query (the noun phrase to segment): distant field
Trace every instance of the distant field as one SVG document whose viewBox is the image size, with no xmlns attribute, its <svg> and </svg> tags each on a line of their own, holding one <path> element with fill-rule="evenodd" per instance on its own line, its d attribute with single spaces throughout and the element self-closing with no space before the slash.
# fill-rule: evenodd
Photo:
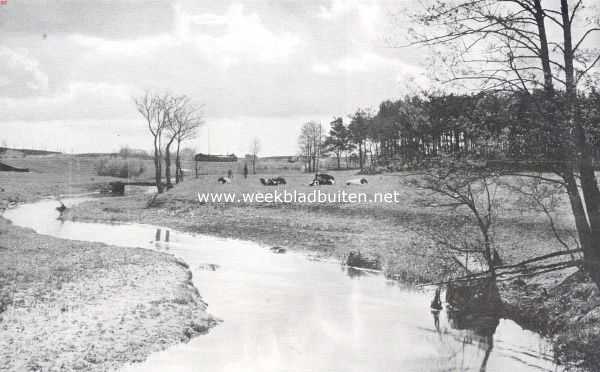
<svg viewBox="0 0 600 372">
<path fill-rule="evenodd" d="M 27 168 L 31 171 L 26 173 L 0 172 L 0 187 L 4 190 L 0 192 L 0 205 L 9 202 L 17 202 L 34 200 L 41 197 L 64 194 L 78 193 L 98 188 L 98 184 L 109 182 L 115 178 L 98 176 L 96 172 L 95 163 L 96 159 L 86 158 L 78 158 L 71 155 L 59 154 L 37 155 L 2 157 L 0 161 L 12 166 L 22 168 Z"/>
<path fill-rule="evenodd" d="M 104 154 L 85 156 L 46 152 L 42 155 L 27 155 L 30 151 L 22 152 L 11 149 L 0 156 L 0 162 L 18 168 L 28 168 L 30 173 L 0 172 L 0 187 L 4 188 L 2 200 L 21 201 L 31 200 L 43 196 L 75 193 L 96 188 L 101 184 L 105 184 L 111 181 L 123 179 L 97 175 L 97 168 L 102 157 L 109 156 Z M 301 162 L 290 163 L 286 157 L 277 159 L 258 159 L 256 169 L 257 173 L 264 176 L 290 173 L 303 175 Z M 207 175 L 223 176 L 227 174 L 228 170 L 232 170 L 235 175 L 242 176 L 245 159 L 240 159 L 236 162 L 230 163 L 208 162 L 199 162 L 198 171 L 202 178 Z M 131 158 L 137 162 L 142 161 L 146 170 L 136 179 L 143 180 L 154 180 L 154 162 L 150 159 Z M 195 174 L 195 161 L 187 159 L 183 161 L 183 167 L 186 172 L 186 179 L 194 178 Z M 173 159 L 172 172 L 173 179 L 175 171 Z M 248 162 L 249 171 L 252 172 L 251 163 Z"/>
<path fill-rule="evenodd" d="M 339 181 L 332 186 L 309 187 L 313 175 L 296 171 L 281 172 L 273 171 L 250 176 L 246 179 L 239 175 L 234 175 L 233 183 L 222 185 L 217 182 L 218 174 L 202 175 L 198 178 L 188 177 L 185 182 L 157 197 L 152 206 L 148 207 L 150 196 L 138 194 L 119 198 L 109 198 L 87 203 L 72 210 L 71 218 L 86 220 L 133 221 L 169 226 L 181 230 L 256 241 L 269 245 L 279 245 L 344 258 L 350 251 L 359 251 L 380 261 L 389 275 L 417 281 L 425 281 L 437 277 L 448 262 L 440 255 L 427 231 L 451 234 L 463 228 L 456 218 L 465 211 L 442 208 L 421 208 L 417 202 L 420 196 L 415 188 L 406 182 L 410 173 L 391 173 L 367 176 L 368 185 L 346 186 L 343 181 L 357 176 L 356 171 L 327 171 Z M 495 240 L 499 245 L 502 257 L 508 262 L 516 262 L 539 254 L 562 249 L 553 237 L 547 222 L 542 216 L 522 210 L 517 199 L 505 191 L 499 190 L 504 204 L 495 229 Z M 317 189 L 332 194 L 343 191 L 363 192 L 369 195 L 397 191 L 400 196 L 399 203 L 267 203 L 218 203 L 214 202 L 200 203 L 196 193 L 250 193 L 282 191 L 311 193 Z M 261 184 L 258 177 L 281 175 L 287 179 L 286 185 L 268 187 Z M 571 226 L 568 214 L 556 221 L 566 228 Z"/>
</svg>

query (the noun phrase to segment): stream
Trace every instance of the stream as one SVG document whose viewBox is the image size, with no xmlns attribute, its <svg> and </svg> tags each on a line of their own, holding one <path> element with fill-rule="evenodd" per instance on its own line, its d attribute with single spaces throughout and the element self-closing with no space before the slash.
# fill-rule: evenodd
<svg viewBox="0 0 600 372">
<path fill-rule="evenodd" d="M 536 333 L 526 330 L 508 319 L 462 320 L 449 318 L 445 310 L 435 313 L 430 310 L 432 291 L 416 289 L 384 278 L 383 274 L 344 267 L 337 262 L 317 259 L 300 252 L 274 253 L 266 247 L 250 242 L 170 231 L 169 242 L 164 242 L 165 228 L 161 228 L 163 242 L 155 242 L 157 227 L 143 224 L 119 224 L 64 222 L 58 220 L 57 200 L 44 200 L 7 210 L 3 215 L 14 224 L 34 229 L 37 233 L 67 239 L 101 242 L 124 247 L 139 247 L 172 253 L 186 262 L 193 273 L 193 282 L 208 305 L 208 312 L 223 321 L 207 334 L 151 355 L 145 362 L 125 366 L 121 371 L 261 371 L 526 371 L 558 371 L 562 368 L 553 362 L 551 342 Z M 90 198 L 72 198 L 62 200 L 68 207 Z"/>
</svg>

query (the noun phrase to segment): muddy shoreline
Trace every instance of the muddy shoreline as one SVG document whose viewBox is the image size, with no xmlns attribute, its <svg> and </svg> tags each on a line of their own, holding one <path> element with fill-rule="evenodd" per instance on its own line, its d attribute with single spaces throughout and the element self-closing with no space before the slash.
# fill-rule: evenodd
<svg viewBox="0 0 600 372">
<path fill-rule="evenodd" d="M 0 371 L 39 371 L 72 370 L 99 371 L 116 370 L 125 364 L 141 362 L 151 354 L 209 331 L 218 322 L 206 312 L 206 305 L 191 280 L 191 272 L 186 264 L 167 254 L 140 248 L 125 248 L 96 243 L 66 240 L 38 234 L 32 230 L 15 226 L 0 216 Z M 0 212 L 13 200 L 2 198 Z M 19 202 L 34 201 L 37 197 L 18 198 Z"/>
<path fill-rule="evenodd" d="M 597 356 L 597 350 L 600 350 L 600 294 L 585 277 L 568 270 L 512 282 L 502 282 L 499 287 L 504 309 L 501 316 L 514 320 L 523 327 L 552 338 L 555 348 L 555 358 L 559 363 L 575 370 L 600 371 L 600 361 Z M 189 203 L 179 200 L 172 204 L 163 202 L 155 206 L 144 206 L 139 196 L 121 198 L 108 198 L 87 203 L 84 207 L 76 207 L 65 214 L 65 218 L 77 221 L 102 222 L 114 223 L 123 222 L 137 222 L 164 226 L 186 232 L 209 234 L 255 241 L 265 244 L 275 245 L 290 238 L 286 234 L 286 222 L 272 224 L 272 234 L 258 235 L 252 227 L 242 223 L 235 228 L 226 227 L 221 230 L 213 229 L 220 224 L 229 224 L 228 209 L 211 213 L 212 223 L 208 226 L 198 224 L 198 220 L 190 217 L 194 215 L 193 208 Z M 580 301 L 575 301 L 572 307 L 566 306 L 572 298 L 567 289 L 577 285 L 585 294 Z M 326 256 L 340 256 L 335 250 L 311 251 Z M 327 236 L 327 232 L 317 231 L 312 238 L 316 240 Z M 385 252 L 377 252 L 383 262 L 390 262 Z M 297 248 L 293 242 L 285 246 L 292 248 Z M 417 267 L 431 263 L 421 261 Z M 205 210 L 210 207 L 202 206 Z"/>
</svg>

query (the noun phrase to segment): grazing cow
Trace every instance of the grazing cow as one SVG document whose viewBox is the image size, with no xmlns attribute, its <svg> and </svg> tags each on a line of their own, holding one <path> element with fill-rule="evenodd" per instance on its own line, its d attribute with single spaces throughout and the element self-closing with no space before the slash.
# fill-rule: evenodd
<svg viewBox="0 0 600 372">
<path fill-rule="evenodd" d="M 313 180 L 309 185 L 310 186 L 327 185 L 331 185 L 335 184 L 335 180 L 333 176 L 326 174 L 317 174 L 319 173 L 315 174 L 315 178 Z"/>
<path fill-rule="evenodd" d="M 286 184 L 286 180 L 282 177 L 280 176 L 278 176 L 271 179 L 278 184 L 282 184 L 284 185 Z"/>
<path fill-rule="evenodd" d="M 273 184 L 271 179 L 260 178 L 259 180 L 263 186 L 272 186 L 275 184 Z"/>
<path fill-rule="evenodd" d="M 359 179 L 354 179 L 348 180 L 346 181 L 346 185 L 359 185 L 368 184 L 368 182 L 366 178 L 361 178 Z"/>
<path fill-rule="evenodd" d="M 267 186 L 275 186 L 283 184 L 286 184 L 286 180 L 282 177 L 273 177 L 275 178 L 270 178 L 266 179 L 262 178 L 259 179 L 262 185 Z"/>
<path fill-rule="evenodd" d="M 231 183 L 231 178 L 227 177 L 221 177 L 218 179 L 218 183 L 222 184 L 226 184 L 227 182 L 227 184 Z"/>
<path fill-rule="evenodd" d="M 270 248 L 271 252 L 278 254 L 281 254 L 286 253 L 286 249 L 282 247 L 278 246 L 275 246 Z"/>
</svg>

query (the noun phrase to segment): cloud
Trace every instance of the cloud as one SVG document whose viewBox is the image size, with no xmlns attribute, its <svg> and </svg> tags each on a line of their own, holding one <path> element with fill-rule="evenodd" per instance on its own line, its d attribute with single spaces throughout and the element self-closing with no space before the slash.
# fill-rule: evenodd
<svg viewBox="0 0 600 372">
<path fill-rule="evenodd" d="M 22 7 L 15 15 L 17 20 L 0 25 L 0 31 L 6 30 L 2 45 L 9 48 L 20 72 L 0 73 L 0 110 L 4 113 L 0 125 L 10 122 L 69 122 L 74 131 L 78 122 L 84 127 L 94 122 L 121 122 L 139 119 L 130 99 L 145 88 L 188 95 L 197 102 L 204 104 L 208 122 L 214 121 L 226 136 L 235 132 L 237 147 L 231 151 L 246 151 L 246 133 L 260 133 L 267 153 L 288 153 L 295 144 L 294 128 L 305 120 L 317 119 L 327 121 L 334 115 L 345 115 L 359 107 L 376 107 L 381 100 L 397 97 L 405 92 L 405 87 L 420 79 L 420 54 L 384 48 L 379 38 L 391 0 L 312 0 L 307 2 L 262 0 L 247 2 L 228 0 L 221 2 L 178 0 L 175 5 L 164 0 L 118 0 L 94 6 L 83 5 L 71 8 L 64 0 L 56 0 L 40 6 L 13 5 L 8 11 Z M 0 66 L 6 72 L 9 58 L 1 57 Z M 215 146 L 218 136 L 216 130 L 211 133 L 211 148 Z"/>
<path fill-rule="evenodd" d="M 39 95 L 47 92 L 49 79 L 46 73 L 41 70 L 39 62 L 35 59 L 29 56 L 26 50 L 14 50 L 0 45 L 0 96 L 17 97 L 32 95 Z"/>
<path fill-rule="evenodd" d="M 214 63 L 221 66 L 229 66 L 237 63 L 253 61 L 264 63 L 274 63 L 285 62 L 302 43 L 299 37 L 289 32 L 277 33 L 269 29 L 262 21 L 257 13 L 247 12 L 242 4 L 231 4 L 223 14 L 209 13 L 196 13 L 184 10 L 180 5 L 175 5 L 173 9 L 175 19 L 173 29 L 167 32 L 134 39 L 110 39 L 80 34 L 73 34 L 68 37 L 69 41 L 77 45 L 106 57 L 134 57 L 158 55 L 165 53 L 165 49 L 179 47 L 190 48 Z"/>
<path fill-rule="evenodd" d="M 247 12 L 242 4 L 231 4 L 223 15 L 204 13 L 197 14 L 186 12 L 180 7 L 175 7 L 176 21 L 176 33 L 179 39 L 192 42 L 200 53 L 217 61 L 228 65 L 240 62 L 256 61 L 264 63 L 276 63 L 286 61 L 297 49 L 302 43 L 300 37 L 289 32 L 277 33 L 268 28 L 257 13 Z M 222 33 L 217 34 L 209 32 L 195 31 L 194 26 L 216 26 L 221 26 Z"/>
<path fill-rule="evenodd" d="M 318 62 L 313 65 L 312 69 L 314 73 L 326 75 L 340 73 L 348 74 L 355 73 L 377 72 L 383 69 L 388 70 L 392 69 L 406 74 L 415 75 L 422 75 L 425 71 L 423 68 L 405 63 L 399 60 L 379 55 L 373 52 L 369 51 L 343 57 L 331 62 Z"/>
<path fill-rule="evenodd" d="M 131 96 L 138 92 L 135 88 L 125 85 L 116 85 L 103 83 L 78 81 L 69 83 L 65 88 L 53 95 L 49 95 L 23 98 L 19 97 L 0 97 L 0 111 L 4 112 L 3 120 L 32 120 L 43 118 L 55 120 L 68 119 L 95 118 L 110 118 L 131 116 Z"/>
<path fill-rule="evenodd" d="M 74 33 L 99 36 L 109 38 L 118 38 L 128 34 L 149 35 L 163 32 L 172 28 L 172 18 L 164 16 L 170 10 L 172 1 L 168 0 L 129 0 L 95 1 L 62 0 L 42 1 L 20 0 L 10 1 L 1 8 L 2 18 L 0 25 L 0 31 L 3 35 L 12 34 L 35 34 L 39 36 L 46 34 L 51 37 Z"/>
<path fill-rule="evenodd" d="M 332 0 L 328 7 L 321 5 L 316 16 L 328 22 L 336 21 L 344 17 L 357 17 L 360 25 L 362 29 L 372 35 L 376 33 L 377 28 L 383 15 L 382 9 L 380 1 L 370 0 Z"/>
<path fill-rule="evenodd" d="M 124 57 L 132 57 L 150 55 L 157 53 L 167 46 L 175 46 L 178 42 L 171 34 L 161 34 L 135 39 L 108 39 L 80 34 L 74 34 L 68 36 L 67 40 L 81 47 L 105 56 Z"/>
</svg>

